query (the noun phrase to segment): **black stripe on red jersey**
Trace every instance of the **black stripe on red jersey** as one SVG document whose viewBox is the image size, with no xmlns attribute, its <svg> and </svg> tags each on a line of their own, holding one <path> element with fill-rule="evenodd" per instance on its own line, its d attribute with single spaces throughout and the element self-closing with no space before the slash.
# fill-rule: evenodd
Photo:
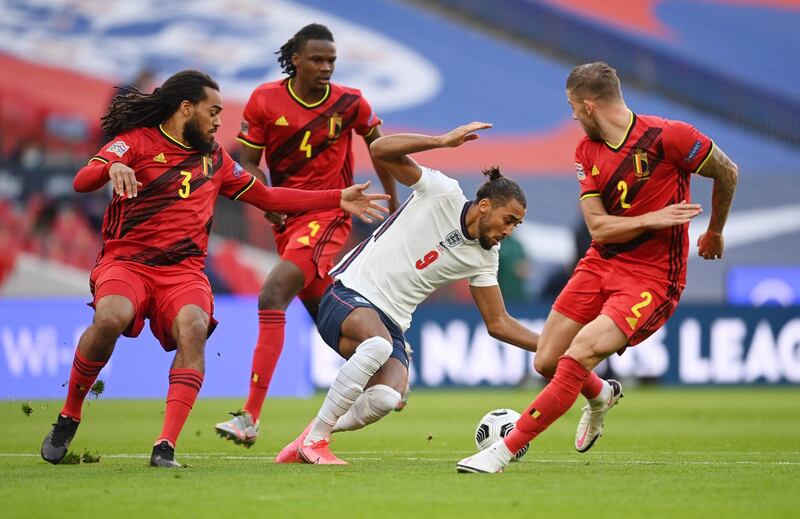
<svg viewBox="0 0 800 519">
<path fill-rule="evenodd" d="M 256 177 L 252 176 L 249 182 L 239 190 L 230 197 L 231 200 L 236 200 L 254 185 L 256 181 Z"/>
<path fill-rule="evenodd" d="M 340 227 L 346 224 L 348 218 L 340 217 L 332 221 L 331 223 L 326 229 L 315 245 L 313 252 L 312 259 L 315 264 L 318 263 L 319 259 L 324 251 L 325 247 L 333 234 Z"/>
<path fill-rule="evenodd" d="M 108 164 L 110 161 L 106 158 L 98 155 L 94 155 L 96 156 L 91 157 L 88 162 L 90 163 L 92 161 L 96 160 L 101 162 L 105 164 Z"/>
<path fill-rule="evenodd" d="M 205 229 L 206 235 L 210 235 L 211 229 L 212 229 L 213 219 L 213 214 L 208 220 L 205 225 Z"/>
<path fill-rule="evenodd" d="M 311 157 L 305 157 L 297 161 L 293 161 L 286 169 L 280 169 L 280 163 L 291 154 L 298 150 L 307 132 L 315 133 L 328 127 L 330 117 L 335 113 L 344 114 L 359 100 L 359 96 L 352 94 L 343 94 L 333 105 L 317 116 L 287 139 L 272 152 L 266 162 L 275 167 L 270 169 L 272 185 L 276 187 L 281 185 L 287 178 L 301 170 L 311 161 L 336 141 L 327 138 L 321 142 L 312 144 Z M 350 128 L 358 112 L 354 110 L 342 122 L 342 128 Z"/>
<path fill-rule="evenodd" d="M 620 201 L 621 193 L 617 187 L 618 183 L 626 177 L 634 168 L 634 156 L 637 149 L 642 149 L 646 150 L 653 146 L 662 132 L 662 128 L 652 127 L 647 129 L 639 139 L 630 149 L 628 153 L 615 170 L 610 180 L 605 186 L 602 191 L 602 198 L 609 214 L 615 215 L 622 212 Z"/>
<path fill-rule="evenodd" d="M 171 168 L 139 191 L 137 198 L 125 200 L 126 207 L 125 216 L 116 238 L 122 238 L 135 227 L 181 200 L 178 194 L 182 180 L 181 171 L 191 171 L 201 165 L 202 157 L 199 153 L 186 158 L 179 164 Z M 211 179 L 201 174 L 194 177 L 190 182 L 190 192 L 195 191 Z M 218 148 L 216 152 L 222 154 Z"/>
<path fill-rule="evenodd" d="M 237 135 L 236 139 L 250 145 L 250 146 L 258 149 L 262 149 L 266 146 L 262 143 L 258 143 L 252 140 L 245 137 L 241 134 L 241 133 Z"/>
<path fill-rule="evenodd" d="M 620 254 L 630 252 L 634 250 L 654 237 L 655 235 L 649 232 L 645 232 L 630 240 L 623 243 L 604 245 L 593 242 L 592 246 L 596 248 L 600 254 L 605 259 L 609 259 Z"/>
<path fill-rule="evenodd" d="M 175 265 L 190 257 L 202 257 L 206 254 L 197 244 L 187 237 L 167 247 L 150 247 L 131 255 L 118 255 L 113 259 L 125 261 L 130 261 L 143 264 L 150 266 L 166 266 Z"/>
</svg>

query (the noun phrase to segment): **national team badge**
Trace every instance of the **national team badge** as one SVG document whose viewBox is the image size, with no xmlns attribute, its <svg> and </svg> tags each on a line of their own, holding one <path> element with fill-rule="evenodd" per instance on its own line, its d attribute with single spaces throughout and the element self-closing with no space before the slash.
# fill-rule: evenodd
<svg viewBox="0 0 800 519">
<path fill-rule="evenodd" d="M 329 130 L 328 139 L 336 139 L 340 136 L 342 129 L 342 120 L 341 116 L 337 113 L 333 113 L 329 120 Z"/>
<path fill-rule="evenodd" d="M 634 160 L 635 172 L 637 179 L 646 179 L 649 177 L 650 173 L 647 155 L 646 151 L 641 149 L 637 149 L 634 155 Z"/>
<path fill-rule="evenodd" d="M 123 141 L 119 140 L 111 144 L 106 150 L 106 151 L 114 154 L 121 158 L 129 149 L 129 146 Z"/>
<path fill-rule="evenodd" d="M 208 178 L 212 177 L 214 173 L 213 168 L 213 160 L 209 157 L 204 155 L 203 157 L 202 155 L 203 175 Z"/>
<path fill-rule="evenodd" d="M 446 237 L 445 240 L 446 245 L 451 248 L 455 247 L 463 243 L 463 238 L 461 234 L 458 230 L 451 231 Z"/>
</svg>

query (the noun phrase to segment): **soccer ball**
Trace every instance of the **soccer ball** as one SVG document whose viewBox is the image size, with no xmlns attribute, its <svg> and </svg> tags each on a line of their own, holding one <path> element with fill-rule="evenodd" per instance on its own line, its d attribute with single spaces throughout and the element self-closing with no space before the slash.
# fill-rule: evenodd
<svg viewBox="0 0 800 519">
<path fill-rule="evenodd" d="M 475 442 L 478 449 L 483 450 L 487 448 L 498 440 L 505 437 L 510 431 L 514 429 L 516 421 L 520 418 L 520 414 L 511 409 L 496 409 L 489 412 L 480 419 L 475 432 Z M 515 455 L 515 460 L 521 459 L 525 454 L 529 447 L 528 443 Z"/>
</svg>

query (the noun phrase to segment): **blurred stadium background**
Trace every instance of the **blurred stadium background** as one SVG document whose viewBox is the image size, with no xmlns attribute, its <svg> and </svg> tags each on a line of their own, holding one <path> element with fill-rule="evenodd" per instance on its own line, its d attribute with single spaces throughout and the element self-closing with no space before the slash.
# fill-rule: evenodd
<svg viewBox="0 0 800 519">
<path fill-rule="evenodd" d="M 239 148 L 233 139 L 246 98 L 255 85 L 281 76 L 273 53 L 299 28 L 312 21 L 328 24 L 337 40 L 339 59 L 333 81 L 362 89 L 384 121 L 384 132 L 409 131 L 436 133 L 475 119 L 496 124 L 486 137 L 459 150 L 423 154 L 418 160 L 458 178 L 468 195 L 481 183 L 480 168 L 495 163 L 523 185 L 530 200 L 526 222 L 501 250 L 501 283 L 513 314 L 537 329 L 589 240 L 578 208 L 573 152 L 582 130 L 571 118 L 564 94 L 564 80 L 573 65 L 602 58 L 620 70 L 627 101 L 634 111 L 689 121 L 714 139 L 740 165 L 740 183 L 726 231 L 726 254 L 723 262 L 705 262 L 691 256 L 687 288 L 676 316 L 647 343 L 602 367 L 626 379 L 671 384 L 795 384 L 800 382 L 800 201 L 800 71 L 795 62 L 800 52 L 800 0 L 497 0 L 373 1 L 275 0 L 122 1 L 3 0 L 0 11 L 0 399 L 62 398 L 77 337 L 90 320 L 88 274 L 99 248 L 99 227 L 110 192 L 78 196 L 71 188 L 72 175 L 103 143 L 98 121 L 118 85 L 137 84 L 146 90 L 184 67 L 203 69 L 219 81 L 226 104 L 220 141 L 234 155 Z M 220 327 L 210 341 L 204 397 L 244 395 L 257 325 L 255 295 L 275 258 L 271 234 L 259 211 L 241 204 L 219 202 L 207 270 L 215 290 Z M 422 386 L 521 385 L 536 379 L 526 354 L 498 343 L 486 334 L 464 284 L 440 292 L 418 310 L 408 338 L 415 349 L 413 383 Z M 274 396 L 306 396 L 331 382 L 339 359 L 322 344 L 303 310 L 292 306 L 285 350 L 270 394 Z M 109 397 L 164 397 L 168 363 L 147 330 L 137 342 L 124 340 L 103 375 Z M 374 178 L 364 145 L 356 142 L 358 178 Z M 711 181 L 695 179 L 693 198 L 710 208 Z M 693 242 L 706 223 L 702 217 L 691 225 Z M 357 225 L 353 243 L 371 230 Z"/>
</svg>

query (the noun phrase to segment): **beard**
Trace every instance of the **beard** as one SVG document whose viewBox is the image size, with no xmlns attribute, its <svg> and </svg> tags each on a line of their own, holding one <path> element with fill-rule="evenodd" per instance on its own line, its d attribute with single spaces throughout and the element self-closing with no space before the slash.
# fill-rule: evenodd
<svg viewBox="0 0 800 519">
<path fill-rule="evenodd" d="M 478 222 L 479 226 L 478 232 L 479 244 L 486 250 L 490 250 L 494 246 L 492 238 L 489 237 L 490 228 L 488 222 L 488 214 L 480 217 Z"/>
<path fill-rule="evenodd" d="M 213 149 L 215 142 L 214 137 L 205 137 L 202 132 L 196 116 L 185 123 L 183 131 L 183 139 L 192 148 L 204 155 L 210 154 Z"/>
<path fill-rule="evenodd" d="M 587 124 L 581 123 L 581 124 L 588 138 L 593 141 L 599 141 L 603 140 L 601 135 L 600 128 L 596 123 L 592 122 L 593 123 L 585 123 Z"/>
</svg>

